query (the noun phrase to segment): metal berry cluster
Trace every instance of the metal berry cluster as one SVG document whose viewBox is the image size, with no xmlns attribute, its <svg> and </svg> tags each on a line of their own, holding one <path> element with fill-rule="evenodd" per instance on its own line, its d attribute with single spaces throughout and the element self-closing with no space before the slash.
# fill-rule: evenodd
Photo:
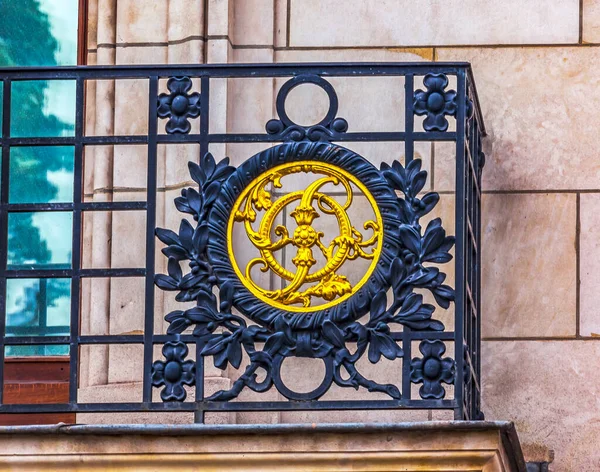
<svg viewBox="0 0 600 472">
<path fill-rule="evenodd" d="M 307 139 L 311 141 L 317 141 L 325 139 L 332 140 L 337 138 L 348 130 L 348 124 L 346 120 L 338 117 L 323 124 L 319 124 L 311 126 L 303 126 L 295 124 L 290 124 L 286 125 L 282 120 L 273 119 L 268 121 L 265 128 L 268 134 L 277 136 L 281 140 L 285 141 L 289 140 L 298 142 Z"/>
<path fill-rule="evenodd" d="M 454 238 L 446 235 L 439 218 L 432 220 L 423 233 L 419 220 L 434 208 L 439 200 L 438 193 L 429 193 L 419 198 L 428 174 L 421 169 L 421 160 L 415 159 L 404 168 L 398 161 L 381 167 L 382 176 L 401 195 L 397 199 L 397 209 L 401 223 L 399 231 L 402 249 L 389 266 L 388 282 L 394 299 L 388 308 L 387 290 L 380 290 L 368 301 L 370 316 L 365 324 L 350 319 L 344 323 L 336 323 L 326 318 L 323 323 L 312 331 L 296 330 L 286 315 L 278 316 L 270 323 L 248 325 L 246 318 L 235 313 L 236 298 L 231 281 L 217 281 L 207 249 L 208 241 L 207 217 L 224 182 L 235 171 L 226 158 L 217 164 L 209 153 L 198 164 L 189 163 L 190 173 L 200 189 L 187 188 L 175 201 L 178 210 L 192 215 L 197 224 L 193 226 L 187 219 L 182 220 L 179 233 L 164 229 L 156 229 L 157 237 L 167 245 L 162 251 L 168 258 L 168 275 L 156 275 L 156 283 L 161 289 L 178 292 L 176 301 L 196 301 L 195 308 L 170 312 L 165 318 L 169 323 L 168 334 L 179 334 L 190 327 L 201 346 L 201 356 L 211 356 L 217 369 L 226 369 L 229 364 L 237 370 L 241 365 L 244 350 L 250 362 L 230 389 L 217 392 L 206 400 L 226 401 L 235 398 L 246 387 L 261 393 L 274 386 L 286 397 L 293 400 L 315 400 L 322 396 L 333 383 L 343 387 L 363 387 L 371 391 L 382 391 L 397 400 L 402 396 L 396 385 L 376 383 L 360 374 L 355 364 L 366 354 L 371 363 L 376 363 L 383 357 L 392 360 L 403 356 L 404 352 L 398 343 L 403 333 L 391 329 L 395 324 L 414 330 L 442 331 L 445 325 L 431 317 L 436 307 L 424 302 L 421 294 L 414 293 L 415 289 L 429 290 L 439 305 L 446 309 L 454 298 L 453 288 L 443 284 L 446 276 L 436 267 L 426 265 L 447 263 L 453 258 L 449 253 L 454 244 Z M 312 392 L 304 393 L 293 392 L 284 385 L 280 373 L 283 359 L 294 356 L 318 358 L 324 360 L 326 373 L 322 384 Z M 426 382 L 421 394 L 422 398 L 443 398 L 445 392 L 440 383 L 454 381 L 454 361 L 440 360 L 438 370 L 432 368 L 434 361 L 414 359 L 411 365 L 411 379 L 415 382 Z M 166 371 L 164 363 L 156 362 L 152 385 L 160 386 L 165 384 L 160 371 Z M 178 395 L 162 395 L 165 401 L 185 399 L 185 390 L 177 388 Z M 433 360 L 443 349 L 427 350 Z M 185 261 L 190 268 L 184 276 Z M 262 380 L 258 380 L 259 371 L 264 374 Z M 194 381 L 186 376 L 186 385 Z M 172 375 L 173 382 L 177 383 L 177 376 Z"/>
</svg>

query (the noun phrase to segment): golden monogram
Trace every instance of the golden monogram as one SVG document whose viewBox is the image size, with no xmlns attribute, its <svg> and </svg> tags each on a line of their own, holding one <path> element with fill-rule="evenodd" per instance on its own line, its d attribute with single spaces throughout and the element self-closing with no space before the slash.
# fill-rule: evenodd
<svg viewBox="0 0 600 472">
<path fill-rule="evenodd" d="M 383 223 L 377 204 L 367 188 L 355 177 L 337 166 L 315 161 L 303 161 L 280 165 L 265 172 L 247 186 L 234 204 L 228 225 L 228 251 L 233 267 L 241 281 L 255 296 L 272 305 L 281 307 L 289 311 L 314 311 L 339 303 L 355 293 L 368 279 L 377 264 L 383 238 Z M 261 255 L 249 261 L 243 271 L 239 267 L 232 246 L 232 232 L 235 224 L 243 224 L 247 237 Z M 348 211 L 354 200 L 354 187 L 365 196 L 371 207 L 375 218 L 364 222 L 363 228 L 371 234 L 367 238 L 352 224 Z M 353 285 L 343 273 L 345 263 L 359 258 L 372 261 L 361 280 Z M 252 277 L 252 270 L 257 265 L 263 273 L 270 272 L 283 281 L 281 289 L 272 290 L 261 287 Z M 323 215 L 332 215 L 337 221 L 338 233 L 326 243 L 326 234 L 313 226 L 315 220 Z M 305 177 L 312 174 L 315 178 L 305 189 L 283 193 L 282 179 L 287 176 Z M 296 227 L 291 232 L 285 224 L 275 224 L 284 215 L 288 215 L 295 221 Z M 291 262 L 294 267 L 286 268 L 280 252 L 294 250 Z M 322 190 L 324 186 L 334 186 L 336 196 L 343 194 L 342 202 Z M 318 263 L 315 251 L 320 253 L 322 263 Z M 314 298 L 321 299 L 321 304 L 313 304 Z M 275 191 L 282 195 L 275 199 Z"/>
</svg>

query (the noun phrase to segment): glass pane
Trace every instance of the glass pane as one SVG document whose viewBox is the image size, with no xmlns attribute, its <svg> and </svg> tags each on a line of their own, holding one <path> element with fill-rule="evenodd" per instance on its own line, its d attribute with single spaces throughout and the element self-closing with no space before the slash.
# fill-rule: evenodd
<svg viewBox="0 0 600 472">
<path fill-rule="evenodd" d="M 71 284 L 70 279 L 8 279 L 7 283 L 6 332 L 7 336 L 31 336 L 68 335 L 70 322 L 70 306 Z"/>
<path fill-rule="evenodd" d="M 69 345 L 31 345 L 27 346 L 23 345 L 5 346 L 5 356 L 8 357 L 42 356 L 65 356 L 69 354 Z"/>
<path fill-rule="evenodd" d="M 73 136 L 74 132 L 75 112 L 75 95 L 76 85 L 74 80 L 52 80 L 50 81 L 21 81 L 12 83 L 11 110 L 11 136 L 20 137 L 50 137 Z"/>
<path fill-rule="evenodd" d="M 7 0 L 0 2 L 0 16 L 2 29 L 1 33 L 2 39 L 0 46 L 0 66 L 39 66 L 62 65 L 76 65 L 77 58 L 78 0 Z"/>
<path fill-rule="evenodd" d="M 51 269 L 70 268 L 71 264 L 72 234 L 72 212 L 26 212 L 24 213 L 10 213 L 8 220 L 8 269 Z"/>
<path fill-rule="evenodd" d="M 11 148 L 9 199 L 10 203 L 34 203 L 73 202 L 73 185 L 74 147 L 58 146 L 56 147 L 19 147 Z"/>
</svg>

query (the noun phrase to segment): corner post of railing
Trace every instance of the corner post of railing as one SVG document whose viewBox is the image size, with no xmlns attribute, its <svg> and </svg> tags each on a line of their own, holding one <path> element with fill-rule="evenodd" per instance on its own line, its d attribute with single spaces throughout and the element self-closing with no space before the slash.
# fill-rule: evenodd
<svg viewBox="0 0 600 472">
<path fill-rule="evenodd" d="M 466 226 L 466 178 L 465 140 L 466 136 L 466 71 L 462 67 L 457 70 L 457 94 L 456 145 L 455 206 L 455 233 L 456 237 L 455 260 L 455 328 L 454 333 L 456 369 L 455 396 L 456 406 L 454 416 L 457 421 L 465 418 L 464 403 L 464 383 L 465 375 L 464 370 L 465 366 L 464 357 L 464 331 L 466 312 L 466 256 L 465 252 L 467 235 Z"/>
<path fill-rule="evenodd" d="M 482 182 L 483 152 L 481 148 L 481 141 L 482 133 L 478 118 L 474 115 L 473 120 L 473 132 L 472 136 L 474 152 L 473 153 L 473 158 L 475 162 L 476 175 L 474 177 L 477 183 L 477 187 L 479 191 L 477 197 L 477 208 L 475 228 L 475 233 L 477 251 L 476 262 L 476 278 L 475 282 L 476 286 L 476 325 L 475 329 L 476 333 L 476 339 L 474 340 L 476 352 L 474 370 L 478 387 L 474 401 L 474 411 L 478 419 L 483 419 L 483 415 L 481 409 L 481 326 L 482 322 L 481 317 L 481 300 L 482 296 L 481 281 L 481 270 L 482 244 L 481 240 L 482 186 Z"/>
</svg>

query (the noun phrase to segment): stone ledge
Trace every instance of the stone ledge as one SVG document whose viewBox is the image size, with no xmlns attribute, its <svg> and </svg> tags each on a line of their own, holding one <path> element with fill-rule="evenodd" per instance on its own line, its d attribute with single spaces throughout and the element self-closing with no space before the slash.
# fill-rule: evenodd
<svg viewBox="0 0 600 472">
<path fill-rule="evenodd" d="M 306 472 L 316 470 L 339 471 L 486 471 L 525 472 L 525 465 L 514 425 L 507 422 L 421 422 L 392 424 L 242 425 L 72 425 L 0 427 L 0 471 L 17 467 L 21 470 L 84 470 L 109 467 L 113 470 L 153 470 L 210 471 L 217 470 L 250 471 Z"/>
</svg>

